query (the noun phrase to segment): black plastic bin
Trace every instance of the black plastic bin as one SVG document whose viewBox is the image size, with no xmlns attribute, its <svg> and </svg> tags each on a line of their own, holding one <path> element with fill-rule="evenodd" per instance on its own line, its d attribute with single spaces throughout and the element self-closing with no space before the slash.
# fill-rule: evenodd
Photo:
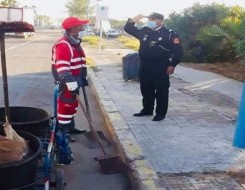
<svg viewBox="0 0 245 190">
<path fill-rule="evenodd" d="M 15 130 L 18 130 L 27 132 L 32 134 L 36 136 L 41 136 L 46 134 L 48 130 L 49 124 L 50 114 L 45 110 L 39 108 L 31 107 L 25 107 L 17 106 L 15 107 L 10 107 L 10 123 Z M 0 125 L 3 125 L 5 121 L 5 108 L 1 106 L 0 111 Z"/>
<path fill-rule="evenodd" d="M 35 188 L 36 178 L 39 164 L 39 160 L 41 155 L 42 149 L 42 145 L 41 140 L 37 137 L 29 133 L 22 131 L 18 131 L 16 132 L 26 140 L 28 140 L 28 145 L 31 151 L 30 155 L 22 161 L 4 164 L 0 164 L 0 189 L 3 190 L 10 190 L 14 189 L 23 190 L 31 190 Z"/>
<path fill-rule="evenodd" d="M 132 80 L 137 80 L 139 79 L 140 61 L 139 53 L 137 52 L 133 52 L 135 53 L 130 53 L 123 57 L 122 60 L 122 72 L 123 78 L 125 81 Z"/>
</svg>

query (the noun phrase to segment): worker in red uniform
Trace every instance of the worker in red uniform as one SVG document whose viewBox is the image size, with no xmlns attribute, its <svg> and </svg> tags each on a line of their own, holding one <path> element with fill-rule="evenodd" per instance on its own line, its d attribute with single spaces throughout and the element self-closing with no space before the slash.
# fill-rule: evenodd
<svg viewBox="0 0 245 190">
<path fill-rule="evenodd" d="M 85 54 L 80 44 L 81 42 L 81 36 L 85 29 L 85 25 L 88 24 L 89 20 L 82 20 L 75 17 L 68 17 L 63 21 L 62 26 L 65 31 L 63 37 L 58 40 L 55 44 L 52 49 L 52 72 L 54 79 L 60 83 L 58 101 L 58 109 L 57 113 L 58 121 L 59 126 L 66 135 L 67 139 L 71 142 L 75 142 L 75 139 L 68 134 L 72 133 L 76 133 L 76 134 L 85 132 L 85 130 L 80 130 L 75 128 L 74 117 L 77 111 L 78 103 L 76 99 L 76 95 L 79 94 L 79 88 L 88 85 L 87 80 L 87 70 L 86 65 Z"/>
</svg>

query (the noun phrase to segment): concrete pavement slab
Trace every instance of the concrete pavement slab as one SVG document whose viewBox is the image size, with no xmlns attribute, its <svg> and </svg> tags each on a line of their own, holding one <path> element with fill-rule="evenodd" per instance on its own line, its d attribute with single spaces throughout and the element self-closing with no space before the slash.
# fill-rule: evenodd
<svg viewBox="0 0 245 190">
<path fill-rule="evenodd" d="M 177 67 L 175 72 L 173 76 L 177 78 L 181 78 L 183 80 L 187 82 L 190 82 L 190 85 L 185 88 L 187 88 L 193 90 L 203 89 L 207 89 L 219 92 L 230 97 L 239 102 L 241 97 L 242 87 L 242 83 L 226 77 L 224 77 L 220 75 L 208 72 L 201 71 L 186 67 Z"/>
</svg>

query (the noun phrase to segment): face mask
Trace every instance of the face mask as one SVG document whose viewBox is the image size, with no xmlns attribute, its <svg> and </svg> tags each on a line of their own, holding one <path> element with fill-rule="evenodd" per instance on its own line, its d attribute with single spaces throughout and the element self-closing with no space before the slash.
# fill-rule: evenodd
<svg viewBox="0 0 245 190">
<path fill-rule="evenodd" d="M 75 41 L 73 42 L 80 43 L 80 40 L 79 39 L 75 39 L 74 37 L 70 35 L 70 38 L 73 40 Z"/>
<path fill-rule="evenodd" d="M 152 28 L 150 29 L 154 29 L 157 25 L 156 26 L 156 21 L 148 21 L 147 23 L 147 27 Z"/>
<path fill-rule="evenodd" d="M 85 36 L 86 32 L 84 29 L 83 31 L 79 31 L 78 36 L 78 38 L 83 38 L 81 37 Z"/>
</svg>

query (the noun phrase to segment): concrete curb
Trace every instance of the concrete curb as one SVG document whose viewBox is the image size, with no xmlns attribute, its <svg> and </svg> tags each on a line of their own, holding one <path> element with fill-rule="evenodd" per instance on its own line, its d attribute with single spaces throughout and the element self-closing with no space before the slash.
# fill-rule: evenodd
<svg viewBox="0 0 245 190">
<path fill-rule="evenodd" d="M 97 77 L 93 69 L 89 68 L 88 70 L 90 86 L 95 96 L 101 110 L 102 115 L 112 139 L 115 144 L 120 155 L 122 159 L 129 167 L 128 175 L 135 190 L 153 190 L 158 189 L 156 186 L 155 181 L 157 178 L 157 176 L 150 164 L 145 158 L 140 146 L 135 138 L 128 125 L 124 120 L 121 114 L 117 109 L 113 101 Z"/>
</svg>

